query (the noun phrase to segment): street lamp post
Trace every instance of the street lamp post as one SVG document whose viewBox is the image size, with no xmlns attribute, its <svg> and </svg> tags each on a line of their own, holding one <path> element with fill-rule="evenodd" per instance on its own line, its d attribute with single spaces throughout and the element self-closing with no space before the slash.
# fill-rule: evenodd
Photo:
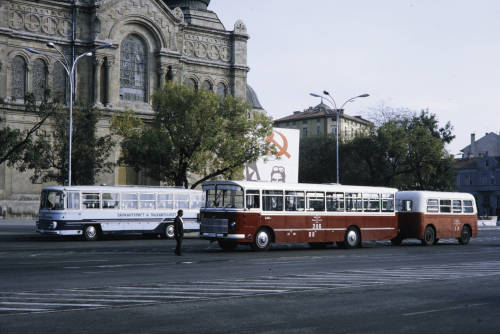
<svg viewBox="0 0 500 334">
<path fill-rule="evenodd" d="M 48 41 L 47 47 L 54 49 L 58 52 L 61 57 L 62 58 L 58 58 L 52 55 L 30 48 L 26 48 L 25 50 L 32 53 L 37 54 L 43 55 L 53 59 L 62 65 L 65 70 L 69 80 L 70 90 L 69 112 L 68 139 L 68 185 L 71 186 L 71 175 L 72 157 L 71 159 L 72 151 L 72 144 L 73 118 L 72 113 L 73 113 L 74 79 L 74 72 L 76 68 L 78 61 L 84 57 L 88 56 L 92 56 L 97 50 L 110 47 L 113 44 L 109 43 L 106 43 L 95 48 L 90 51 L 81 54 L 71 61 L 66 57 L 54 43 Z"/>
<path fill-rule="evenodd" d="M 362 94 L 351 98 L 347 100 L 342 104 L 340 108 L 337 108 L 337 105 L 333 97 L 327 90 L 323 91 L 323 95 L 312 93 L 309 94 L 314 97 L 325 98 L 333 106 L 336 113 L 336 179 L 336 183 L 340 185 L 340 181 L 339 152 L 339 129 L 340 113 L 343 109 L 346 104 L 353 101 L 358 98 L 362 98 L 371 96 L 368 94 Z"/>
</svg>

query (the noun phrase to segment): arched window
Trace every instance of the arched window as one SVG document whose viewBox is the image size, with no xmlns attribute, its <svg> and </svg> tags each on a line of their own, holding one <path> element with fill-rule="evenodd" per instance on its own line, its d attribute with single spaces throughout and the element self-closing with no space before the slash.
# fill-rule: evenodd
<svg viewBox="0 0 500 334">
<path fill-rule="evenodd" d="M 202 89 L 204 89 L 208 91 L 213 91 L 213 87 L 211 83 L 208 81 L 204 81 L 202 85 Z"/>
<path fill-rule="evenodd" d="M 148 54 L 146 45 L 142 39 L 135 35 L 128 35 L 123 41 L 121 45 L 120 76 L 120 96 L 122 100 L 133 101 L 147 101 L 147 60 Z"/>
<path fill-rule="evenodd" d="M 197 82 L 193 79 L 192 78 L 188 78 L 185 82 L 185 86 L 186 85 L 190 87 L 193 87 L 196 92 L 198 90 L 198 86 Z"/>
<path fill-rule="evenodd" d="M 218 83 L 216 92 L 221 98 L 225 98 L 227 95 L 227 88 L 225 84 L 223 83 Z"/>
<path fill-rule="evenodd" d="M 54 73 L 53 96 L 55 101 L 62 103 L 67 103 L 67 80 L 68 80 L 66 71 L 62 65 L 56 62 L 54 66 Z"/>
<path fill-rule="evenodd" d="M 13 58 L 12 69 L 12 97 L 15 99 L 19 99 L 23 100 L 25 96 L 26 92 L 26 71 L 27 67 L 26 62 L 21 56 L 17 56 Z"/>
<path fill-rule="evenodd" d="M 47 87 L 47 76 L 48 70 L 45 62 L 41 59 L 36 59 L 33 63 L 33 74 L 32 83 L 33 93 L 37 101 L 42 101 Z"/>
</svg>

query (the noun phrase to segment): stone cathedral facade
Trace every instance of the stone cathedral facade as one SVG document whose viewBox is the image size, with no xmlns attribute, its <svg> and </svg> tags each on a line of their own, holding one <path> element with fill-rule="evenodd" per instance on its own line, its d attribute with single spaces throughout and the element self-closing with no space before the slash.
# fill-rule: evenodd
<svg viewBox="0 0 500 334">
<path fill-rule="evenodd" d="M 211 90 L 222 96 L 229 94 L 246 99 L 256 108 L 261 108 L 253 91 L 247 84 L 247 42 L 249 37 L 244 22 L 238 21 L 229 30 L 224 27 L 217 15 L 209 9 L 210 0 L 71 0 L 64 1 L 44 0 L 0 0 L 0 95 L 6 102 L 0 109 L 3 124 L 15 128 L 27 128 L 33 121 L 32 116 L 25 113 L 23 108 L 24 96 L 27 92 L 33 92 L 37 98 L 41 98 L 46 87 L 50 88 L 54 96 L 67 101 L 69 93 L 68 80 L 63 68 L 53 58 L 26 52 L 28 47 L 59 58 L 57 51 L 48 47 L 47 43 L 52 42 L 70 59 L 105 43 L 111 43 L 111 47 L 98 50 L 92 57 L 84 57 L 77 66 L 75 99 L 82 104 L 108 111 L 131 109 L 145 117 L 151 116 L 151 94 L 167 80 Z M 37 206 L 38 195 L 42 185 L 33 185 L 29 180 L 29 174 L 22 174 L 4 164 L 0 166 L 0 213 L 23 214 L 31 206 Z M 100 181 L 107 184 L 146 183 L 135 176 L 131 179 L 125 169 L 117 167 L 112 175 L 104 175 Z M 100 123 L 99 131 L 106 132 L 109 125 Z M 113 159 L 118 159 L 119 152 L 115 152 Z"/>
</svg>

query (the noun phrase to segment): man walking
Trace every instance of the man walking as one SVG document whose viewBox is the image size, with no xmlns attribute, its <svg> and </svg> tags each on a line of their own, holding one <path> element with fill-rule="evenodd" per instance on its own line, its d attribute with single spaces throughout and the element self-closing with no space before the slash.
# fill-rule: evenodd
<svg viewBox="0 0 500 334">
<path fill-rule="evenodd" d="M 183 223 L 182 217 L 183 215 L 183 210 L 178 210 L 177 216 L 175 217 L 174 222 L 174 237 L 177 243 L 176 247 L 175 252 L 176 255 L 181 256 L 181 250 L 182 242 L 184 234 Z"/>
</svg>

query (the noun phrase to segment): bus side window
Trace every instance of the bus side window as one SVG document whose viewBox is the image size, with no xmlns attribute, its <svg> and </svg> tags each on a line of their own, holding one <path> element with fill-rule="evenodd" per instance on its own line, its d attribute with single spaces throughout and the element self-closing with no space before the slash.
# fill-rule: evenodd
<svg viewBox="0 0 500 334">
<path fill-rule="evenodd" d="M 67 195 L 67 208 L 70 209 L 80 209 L 80 193 L 78 192 L 68 192 Z"/>
<path fill-rule="evenodd" d="M 83 202 L 83 207 L 86 209 L 99 209 L 100 207 L 100 194 L 98 193 L 84 193 L 82 194 Z"/>
<path fill-rule="evenodd" d="M 436 199 L 428 199 L 427 202 L 427 212 L 435 213 L 439 212 L 439 201 Z"/>
<path fill-rule="evenodd" d="M 395 205 L 394 204 L 394 194 L 382 194 L 382 212 L 394 212 Z"/>
<path fill-rule="evenodd" d="M 263 210 L 268 211 L 283 211 L 283 191 L 273 190 L 265 190 L 263 193 Z"/>
<path fill-rule="evenodd" d="M 316 192 L 308 192 L 307 195 L 307 209 L 311 211 L 325 211 L 325 195 L 324 193 Z"/>
<path fill-rule="evenodd" d="M 103 209 L 111 209 L 118 208 L 119 204 L 119 194 L 117 193 L 103 193 L 102 195 Z"/>
<path fill-rule="evenodd" d="M 473 201 L 469 200 L 464 200 L 463 203 L 463 212 L 466 213 L 472 213 L 474 212 Z"/>
<path fill-rule="evenodd" d="M 451 213 L 451 200 L 440 200 L 440 212 L 443 213 Z"/>
<path fill-rule="evenodd" d="M 327 211 L 344 211 L 344 194 L 342 193 L 326 193 L 326 205 Z"/>
<path fill-rule="evenodd" d="M 462 201 L 460 200 L 453 200 L 452 203 L 452 207 L 453 213 L 462 213 Z"/>
<path fill-rule="evenodd" d="M 259 190 L 247 190 L 246 195 L 246 208 L 249 209 L 256 209 L 260 208 L 260 199 Z"/>
</svg>

